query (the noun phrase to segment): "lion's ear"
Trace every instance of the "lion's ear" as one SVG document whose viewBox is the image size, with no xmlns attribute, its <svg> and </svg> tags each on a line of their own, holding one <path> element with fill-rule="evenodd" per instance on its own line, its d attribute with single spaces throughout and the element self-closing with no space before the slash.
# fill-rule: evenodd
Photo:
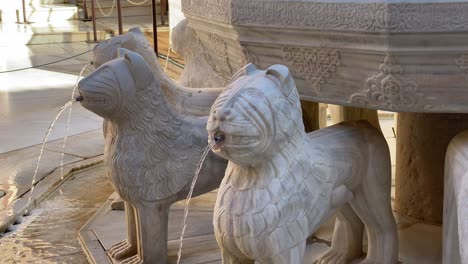
<svg viewBox="0 0 468 264">
<path fill-rule="evenodd" d="M 266 71 L 266 75 L 271 75 L 278 79 L 281 83 L 281 87 L 280 87 L 282 92 L 285 97 L 289 97 L 290 94 L 296 86 L 292 77 L 290 74 L 289 70 L 286 66 L 278 64 L 277 64 L 270 66 Z"/>
<path fill-rule="evenodd" d="M 236 72 L 231 78 L 229 82 L 230 83 L 234 82 L 235 81 L 239 78 L 243 76 L 249 75 L 257 71 L 257 69 L 255 65 L 251 63 L 248 64 Z"/>
<path fill-rule="evenodd" d="M 129 32 L 133 32 L 134 33 L 143 35 L 142 31 L 141 30 L 138 26 L 134 27 L 133 27 L 129 29 Z"/>
<path fill-rule="evenodd" d="M 149 66 L 142 56 L 135 52 L 121 48 L 120 47 L 119 52 L 122 57 L 122 53 L 126 63 L 127 63 L 136 83 L 139 84 L 138 87 L 145 88 L 151 84 L 153 80 L 153 75 L 151 71 Z"/>
<path fill-rule="evenodd" d="M 136 50 L 137 42 L 136 37 L 134 34 L 128 33 L 122 36 L 125 38 L 122 40 L 121 47 L 126 48 L 132 50 Z M 134 33 L 141 32 L 138 27 L 131 29 L 130 30 L 135 29 L 133 30 L 137 30 L 137 32 L 130 31 Z"/>
<path fill-rule="evenodd" d="M 118 48 L 117 53 L 117 58 L 119 58 L 124 57 L 127 52 L 131 52 L 131 51 L 125 48 Z"/>
</svg>

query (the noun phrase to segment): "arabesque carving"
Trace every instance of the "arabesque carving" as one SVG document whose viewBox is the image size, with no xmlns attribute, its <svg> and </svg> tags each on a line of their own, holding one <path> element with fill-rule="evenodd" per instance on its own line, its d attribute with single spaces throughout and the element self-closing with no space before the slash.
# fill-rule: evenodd
<svg viewBox="0 0 468 264">
<path fill-rule="evenodd" d="M 335 212 L 339 212 L 331 249 L 317 263 L 346 263 L 362 255 L 363 223 L 366 227 L 369 246 L 366 259 L 360 263 L 377 264 L 396 264 L 398 253 L 396 224 L 392 213 L 390 197 L 391 181 L 391 166 L 388 146 L 382 134 L 367 122 L 348 122 L 305 134 L 298 91 L 286 66 L 274 65 L 264 71 L 258 70 L 251 64 L 235 74 L 234 81 L 220 95 L 213 105 L 207 125 L 210 144 L 214 142 L 213 153 L 229 160 L 225 175 L 219 189 L 213 221 L 216 238 L 222 252 L 223 263 L 229 263 L 302 264 L 307 238 Z"/>
<path fill-rule="evenodd" d="M 380 65 L 380 73 L 370 77 L 366 81 L 363 91 L 351 95 L 349 102 L 357 103 L 365 107 L 385 108 L 390 109 L 392 108 L 405 109 L 409 110 L 421 104 L 421 96 L 418 92 L 418 84 L 414 81 L 407 78 L 403 75 L 403 71 L 401 66 L 395 64 L 390 54 L 385 57 L 384 63 Z"/>
</svg>

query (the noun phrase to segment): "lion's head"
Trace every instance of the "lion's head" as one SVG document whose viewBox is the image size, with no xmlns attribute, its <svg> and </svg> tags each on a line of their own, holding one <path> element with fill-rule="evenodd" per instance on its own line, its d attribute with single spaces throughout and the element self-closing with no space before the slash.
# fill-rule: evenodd
<svg viewBox="0 0 468 264">
<path fill-rule="evenodd" d="M 132 27 L 126 34 L 113 37 L 101 42 L 94 47 L 93 52 L 93 61 L 96 68 L 109 61 L 115 59 L 117 53 L 120 48 L 124 48 L 131 51 L 135 52 L 141 55 L 148 60 L 146 62 L 152 66 L 152 64 L 157 62 L 157 58 L 155 53 L 145 36 L 142 32 L 138 27 Z"/>
<path fill-rule="evenodd" d="M 240 165 L 247 166 L 253 166 L 265 159 L 277 154 L 290 139 L 297 136 L 302 136 L 304 132 L 299 96 L 296 87 L 287 67 L 280 65 L 273 65 L 264 71 L 256 69 L 253 65 L 249 64 L 234 75 L 233 80 L 220 95 L 211 108 L 210 114 L 207 125 L 210 143 L 214 144 L 213 151 L 220 156 Z"/>
<path fill-rule="evenodd" d="M 79 92 L 82 98 L 81 104 L 87 109 L 106 119 L 113 120 L 120 118 L 129 118 L 138 109 L 135 107 L 142 103 L 145 98 L 145 90 L 155 81 L 148 65 L 140 55 L 134 52 L 124 49 L 119 49 L 118 53 L 118 58 L 110 61 L 102 65 L 92 73 L 80 81 L 78 85 Z"/>
</svg>

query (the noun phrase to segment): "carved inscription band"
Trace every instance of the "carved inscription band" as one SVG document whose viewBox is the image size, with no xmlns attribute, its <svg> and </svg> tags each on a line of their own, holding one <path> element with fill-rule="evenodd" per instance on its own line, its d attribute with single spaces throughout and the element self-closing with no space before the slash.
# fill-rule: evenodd
<svg viewBox="0 0 468 264">
<path fill-rule="evenodd" d="M 182 8 L 186 15 L 198 16 L 223 23 L 237 25 L 257 25 L 306 27 L 311 29 L 349 31 L 384 32 L 427 32 L 464 31 L 468 30 L 468 17 L 464 14 L 468 13 L 468 2 L 448 2 L 444 1 L 436 2 L 432 1 L 413 3 L 372 3 L 361 1 L 331 3 L 327 2 L 281 1 L 276 0 L 270 1 L 248 0 L 183 0 Z"/>
</svg>

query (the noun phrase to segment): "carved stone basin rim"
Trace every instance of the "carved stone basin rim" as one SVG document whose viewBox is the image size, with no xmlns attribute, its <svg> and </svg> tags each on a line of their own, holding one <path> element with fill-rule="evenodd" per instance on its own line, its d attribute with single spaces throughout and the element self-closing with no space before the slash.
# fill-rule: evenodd
<svg viewBox="0 0 468 264">
<path fill-rule="evenodd" d="M 468 2 L 463 0 L 379 0 L 315 0 L 295 1 L 273 0 L 266 1 L 262 0 L 182 0 L 182 8 L 185 15 L 203 17 L 217 22 L 234 25 L 255 25 L 278 26 L 283 27 L 288 26 L 312 29 L 369 32 L 441 32 L 468 31 L 468 16 L 464 15 L 468 12 Z"/>
<path fill-rule="evenodd" d="M 468 14 L 468 0 L 454 0 L 449 2 L 442 0 L 302 0 L 182 0 L 182 7 L 190 26 L 196 33 L 207 61 L 215 72 L 227 79 L 247 63 L 253 63 L 260 68 L 267 68 L 274 64 L 285 64 L 291 71 L 302 99 L 311 101 L 399 112 L 421 112 L 468 113 Z"/>
</svg>

